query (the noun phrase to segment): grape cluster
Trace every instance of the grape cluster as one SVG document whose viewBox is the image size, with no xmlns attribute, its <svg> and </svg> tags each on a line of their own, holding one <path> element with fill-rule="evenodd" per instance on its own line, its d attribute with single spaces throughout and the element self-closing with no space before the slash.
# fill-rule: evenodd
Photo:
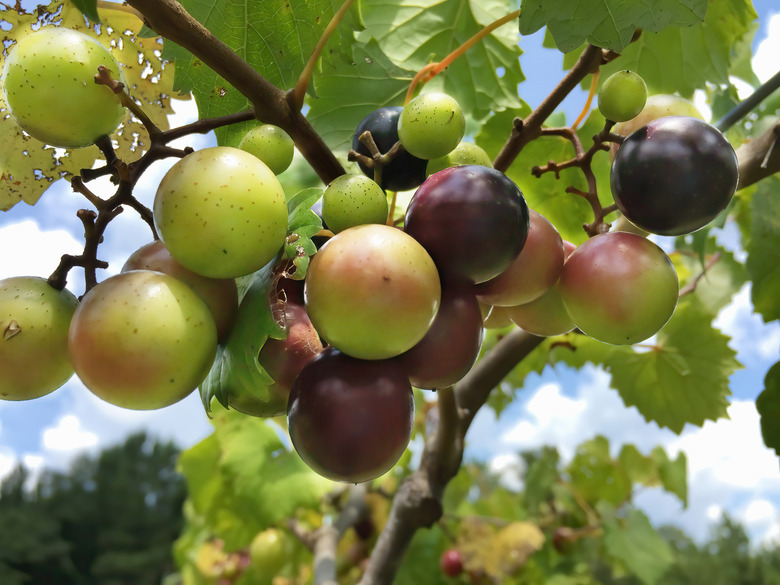
<svg viewBox="0 0 780 585">
<path fill-rule="evenodd" d="M 302 459 L 320 475 L 346 482 L 365 482 L 390 470 L 409 444 L 414 422 L 413 387 L 438 391 L 463 379 L 479 357 L 485 328 L 502 319 L 538 336 L 560 335 L 575 329 L 608 344 L 633 344 L 654 335 L 672 316 L 680 290 L 674 266 L 658 244 L 633 233 L 607 231 L 576 247 L 564 241 L 550 221 L 528 206 L 520 189 L 506 174 L 493 168 L 485 151 L 464 140 L 465 117 L 455 98 L 441 93 L 423 93 L 403 107 L 377 109 L 360 122 L 354 134 L 353 155 L 361 171 L 337 177 L 324 190 L 320 208 L 329 236 L 310 261 L 303 281 L 277 277 L 266 300 L 273 317 L 286 331 L 285 339 L 269 339 L 258 349 L 252 369 L 265 371 L 273 381 L 263 403 L 248 393 L 229 391 L 225 404 L 256 417 L 287 414 L 291 439 Z M 96 284 L 78 303 L 70 292 L 54 290 L 43 278 L 23 277 L 0 280 L 0 397 L 13 400 L 36 398 L 63 385 L 74 371 L 89 390 L 110 403 L 133 409 L 161 408 L 182 399 L 205 380 L 221 344 L 229 343 L 240 301 L 236 281 L 270 265 L 275 275 L 285 273 L 281 252 L 288 243 L 288 195 L 276 175 L 288 168 L 293 155 L 293 142 L 281 129 L 263 124 L 251 129 L 238 148 L 212 147 L 186 155 L 170 169 L 159 184 L 152 210 L 160 239 L 132 253 L 121 273 Z M 638 227 L 657 234 L 686 234 L 709 223 L 729 202 L 737 183 L 736 159 L 727 141 L 712 127 L 695 117 L 658 117 L 632 132 L 614 154 L 612 184 L 617 207 Z M 18 67 L 42 46 L 60 47 L 72 37 L 59 34 L 20 43 L 6 62 L 6 93 L 13 115 L 30 134 L 37 135 L 26 106 L 27 77 L 14 81 Z M 611 124 L 646 112 L 644 83 L 623 71 L 605 83 L 598 104 Z M 417 190 L 397 223 L 385 190 Z M 77 142 L 93 142 L 122 117 L 112 112 L 111 123 L 94 128 Z M 113 112 L 114 94 L 102 92 L 107 109 Z M 34 367 L 42 353 L 47 356 L 46 367 Z M 71 147 L 47 134 L 39 139 Z M 78 41 L 95 52 L 90 38 Z"/>
</svg>

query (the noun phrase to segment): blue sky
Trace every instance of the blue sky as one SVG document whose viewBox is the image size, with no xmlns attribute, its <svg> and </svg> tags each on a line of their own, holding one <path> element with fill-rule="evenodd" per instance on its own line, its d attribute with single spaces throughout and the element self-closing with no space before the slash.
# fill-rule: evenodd
<svg viewBox="0 0 780 585">
<path fill-rule="evenodd" d="M 730 419 L 705 424 L 704 428 L 687 427 L 680 437 L 643 420 L 635 409 L 626 409 L 604 373 L 592 367 L 576 373 L 565 368 L 548 369 L 542 376 L 531 376 L 517 399 L 497 421 L 489 412 L 480 412 L 469 435 L 467 456 L 487 458 L 511 485 L 519 482 L 517 451 L 545 444 L 556 444 L 564 456 L 571 455 L 577 444 L 600 433 L 607 436 L 617 451 L 623 442 L 635 443 L 644 453 L 661 443 L 673 454 L 682 449 L 688 454 L 691 505 L 684 511 L 673 498 L 653 489 L 645 492 L 637 500 L 656 522 L 676 521 L 695 536 L 704 537 L 708 524 L 725 510 L 744 521 L 756 539 L 780 539 L 780 469 L 776 456 L 762 445 L 753 401 L 761 390 L 764 373 L 780 356 L 780 324 L 764 325 L 750 307 L 748 289 L 743 289 L 719 316 L 715 324 L 732 337 L 732 344 L 745 368 L 733 375 Z M 0 402 L 0 478 L 21 460 L 34 469 L 46 466 L 64 467 L 76 454 L 118 442 L 129 433 L 142 428 L 187 447 L 208 434 L 211 428 L 196 394 L 169 408 L 151 412 L 134 412 L 108 405 L 89 393 L 75 377 L 60 390 L 32 402 Z M 48 277 L 63 252 L 80 252 L 81 225 L 74 214 L 85 202 L 62 182 L 48 191 L 34 208 L 21 204 L 0 216 L 0 249 L 7 251 L 0 258 L 0 278 L 24 274 Z M 522 61 L 528 81 L 519 89 L 533 108 L 561 77 L 561 55 L 541 49 L 541 32 L 520 41 L 524 50 L 535 55 Z M 107 274 L 116 273 L 133 250 L 150 240 L 149 230 L 129 211 L 111 224 L 100 254 L 112 265 Z M 764 80 L 774 73 L 780 48 L 780 7 L 775 0 L 756 0 L 762 24 L 755 41 L 756 69 Z M 159 162 L 145 174 L 135 193 L 150 206 L 157 184 L 168 165 Z M 191 104 L 182 104 L 172 126 L 188 122 L 195 116 Z M 200 148 L 214 144 L 211 136 L 194 136 L 180 144 Z M 564 106 L 569 114 L 577 115 L 583 103 L 582 95 L 572 95 Z M 74 274 L 72 291 L 79 294 L 79 273 Z M 779 14 L 770 21 L 770 12 Z"/>
</svg>

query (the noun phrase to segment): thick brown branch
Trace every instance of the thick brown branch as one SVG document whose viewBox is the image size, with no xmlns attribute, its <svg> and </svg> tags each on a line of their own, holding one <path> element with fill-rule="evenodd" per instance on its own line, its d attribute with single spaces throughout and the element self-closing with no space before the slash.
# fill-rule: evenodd
<svg viewBox="0 0 780 585">
<path fill-rule="evenodd" d="M 766 132 L 739 147 L 736 151 L 739 165 L 739 180 L 738 189 L 742 189 L 759 181 L 764 178 L 780 171 L 780 121 L 778 121 Z"/>
<path fill-rule="evenodd" d="M 216 37 L 188 13 L 177 0 L 128 0 L 128 4 L 142 13 L 148 26 L 163 37 L 180 45 L 218 73 L 252 103 L 256 116 L 260 121 L 280 126 L 292 137 L 298 149 L 326 184 L 343 173 L 344 169 L 322 139 L 314 130 L 300 111 L 292 106 L 292 95 L 274 86 L 228 46 Z"/>
</svg>

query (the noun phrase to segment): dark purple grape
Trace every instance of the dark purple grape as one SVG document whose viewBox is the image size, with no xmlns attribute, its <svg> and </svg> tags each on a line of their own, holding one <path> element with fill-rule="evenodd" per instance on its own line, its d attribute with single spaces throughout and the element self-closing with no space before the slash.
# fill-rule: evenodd
<svg viewBox="0 0 780 585">
<path fill-rule="evenodd" d="M 718 216 L 730 202 L 736 189 L 738 180 L 738 165 L 736 155 L 728 140 L 713 126 L 696 118 L 681 116 L 674 116 L 656 119 L 629 135 L 617 150 L 611 172 L 611 183 L 614 200 L 627 219 L 639 228 L 655 234 L 674 236 L 687 234 L 702 228 Z"/>
<path fill-rule="evenodd" d="M 370 151 L 359 140 L 360 135 L 367 130 L 371 132 L 373 138 L 380 152 L 385 154 L 398 140 L 397 124 L 403 107 L 384 107 L 372 112 L 361 121 L 353 135 L 352 148 L 359 153 L 371 157 Z M 380 185 L 384 190 L 401 191 L 417 188 L 425 180 L 427 161 L 413 156 L 406 151 L 402 151 L 399 155 L 383 168 Z M 373 179 L 373 170 L 363 164 L 359 163 L 362 172 Z"/>
<path fill-rule="evenodd" d="M 484 334 L 482 315 L 471 282 L 444 282 L 442 286 L 441 304 L 429 331 L 419 343 L 398 358 L 407 372 L 412 386 L 425 389 L 438 389 L 445 388 L 457 382 L 467 374 L 478 358 Z"/>
<path fill-rule="evenodd" d="M 328 348 L 302 369 L 293 385 L 288 404 L 288 426 L 291 439 L 296 450 L 305 463 L 319 474 L 334 480 L 355 483 L 371 480 L 390 470 L 404 452 L 410 440 L 414 417 L 414 403 L 411 387 L 403 369 L 393 360 L 366 361 L 350 357 L 332 348 Z"/>
<path fill-rule="evenodd" d="M 416 192 L 408 207 L 405 220 L 405 231 L 421 243 L 431 256 L 444 277 L 460 277 L 478 283 L 492 279 L 506 270 L 522 249 L 529 231 L 529 211 L 521 191 L 505 174 L 492 168 L 475 165 L 465 165 L 445 169 L 429 177 Z"/>
</svg>

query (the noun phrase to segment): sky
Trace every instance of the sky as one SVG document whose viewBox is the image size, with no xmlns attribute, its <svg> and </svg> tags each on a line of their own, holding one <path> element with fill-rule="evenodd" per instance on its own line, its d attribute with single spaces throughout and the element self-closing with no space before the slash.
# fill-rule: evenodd
<svg viewBox="0 0 780 585">
<path fill-rule="evenodd" d="M 529 377 L 517 400 L 498 418 L 484 409 L 478 414 L 467 438 L 467 457 L 486 459 L 510 486 L 521 482 L 518 451 L 555 444 L 565 460 L 571 457 L 578 444 L 599 434 L 608 437 L 616 454 L 623 443 L 635 443 L 644 454 L 662 444 L 672 456 L 684 450 L 689 464 L 689 507 L 683 510 L 677 499 L 656 489 L 643 490 L 635 500 L 655 523 L 675 522 L 699 540 L 705 538 L 710 524 L 725 512 L 742 521 L 756 542 L 780 541 L 780 468 L 776 455 L 763 445 L 754 400 L 760 392 L 765 371 L 780 357 L 780 324 L 765 325 L 752 310 L 747 286 L 720 312 L 715 325 L 728 334 L 744 368 L 733 375 L 729 419 L 706 423 L 702 428 L 688 425 L 680 436 L 645 421 L 634 408 L 626 408 L 604 372 L 591 366 L 577 372 L 559 366 Z M 113 407 L 94 396 L 74 377 L 57 392 L 30 402 L 0 402 L 0 479 L 21 461 L 33 471 L 43 467 L 63 469 L 80 453 L 93 452 L 118 442 L 132 432 L 144 430 L 187 447 L 208 435 L 212 430 L 196 392 L 175 405 L 157 411 L 139 412 Z M 82 197 L 71 192 L 67 184 L 60 183 L 46 192 L 34 208 L 22 203 L 0 215 L 0 250 L 9 251 L 0 256 L 0 278 L 21 275 L 49 276 L 62 254 L 81 252 L 80 225 L 74 212 L 85 205 Z M 521 47 L 536 58 L 522 60 L 527 80 L 519 89 L 533 108 L 560 78 L 561 61 L 555 52 L 541 49 L 541 33 L 522 39 Z M 112 222 L 100 251 L 111 266 L 104 276 L 118 272 L 130 252 L 151 240 L 150 231 L 129 211 Z M 763 23 L 756 36 L 754 68 L 763 81 L 774 74 L 780 49 L 780 9 L 774 0 L 754 1 Z M 142 177 L 135 194 L 150 206 L 157 186 L 169 163 L 157 163 Z M 195 115 L 192 103 L 179 102 L 171 126 L 190 122 Z M 177 143 L 198 149 L 215 144 L 212 136 L 195 135 Z M 582 104 L 582 96 L 573 95 L 563 107 L 576 116 Z M 735 231 L 727 224 L 725 241 L 736 242 Z M 76 272 L 71 290 L 78 295 L 80 275 Z"/>
</svg>

